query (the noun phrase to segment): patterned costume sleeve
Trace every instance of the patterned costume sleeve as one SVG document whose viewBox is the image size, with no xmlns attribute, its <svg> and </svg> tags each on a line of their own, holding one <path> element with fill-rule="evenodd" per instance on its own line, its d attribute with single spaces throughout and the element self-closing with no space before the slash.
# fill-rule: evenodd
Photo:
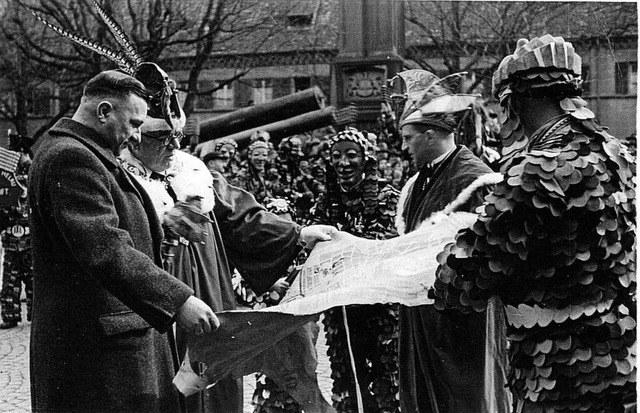
<svg viewBox="0 0 640 413">
<path fill-rule="evenodd" d="M 379 231 L 378 239 L 389 239 L 397 236 L 397 231 L 395 227 L 395 221 L 397 205 L 401 192 L 391 185 L 386 185 L 380 192 L 377 197 L 378 203 L 377 220 L 376 225 L 379 226 Z"/>
<path fill-rule="evenodd" d="M 307 223 L 308 225 L 317 224 L 331 224 L 327 212 L 326 205 L 328 201 L 326 193 L 320 194 L 310 212 L 310 217 Z"/>
<path fill-rule="evenodd" d="M 227 178 L 228 183 L 242 189 L 249 191 L 250 189 L 250 183 L 249 185 L 250 178 L 246 169 L 239 169 L 238 172 L 228 179 Z"/>
<path fill-rule="evenodd" d="M 632 181 L 632 162 L 624 147 L 604 132 L 591 129 L 588 124 L 574 121 L 555 133 L 554 138 L 532 148 L 527 154 L 514 159 L 501 183 L 488 198 L 483 211 L 474 226 L 459 233 L 454 244 L 448 245 L 438 258 L 441 265 L 433 293 L 437 309 L 456 308 L 464 312 L 484 311 L 488 297 L 498 294 L 506 308 L 509 338 L 512 342 L 510 386 L 517 399 L 553 409 L 607 409 L 614 404 L 615 397 L 635 383 L 634 351 L 635 335 L 635 257 L 635 193 Z"/>
</svg>

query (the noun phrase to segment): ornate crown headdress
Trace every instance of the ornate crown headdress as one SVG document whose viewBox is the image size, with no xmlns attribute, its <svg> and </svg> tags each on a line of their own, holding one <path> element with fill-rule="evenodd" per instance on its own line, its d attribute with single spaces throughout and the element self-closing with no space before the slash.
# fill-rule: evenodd
<svg viewBox="0 0 640 413">
<path fill-rule="evenodd" d="M 236 141 L 232 139 L 226 138 L 220 138 L 215 141 L 215 146 L 213 150 L 217 152 L 221 150 L 223 146 L 227 145 L 231 146 L 235 149 L 237 150 L 238 146 Z"/>
<path fill-rule="evenodd" d="M 269 145 L 266 141 L 262 140 L 256 140 L 250 144 L 248 148 L 247 153 L 250 154 L 256 149 L 262 148 L 263 149 L 269 149 Z"/>
<path fill-rule="evenodd" d="M 503 151 L 503 159 L 506 161 L 525 149 L 528 143 L 528 138 L 524 133 L 524 128 L 520 121 L 518 114 L 514 109 L 511 101 L 514 94 L 525 94 L 532 97 L 556 97 L 565 113 L 579 120 L 590 120 L 595 118 L 594 113 L 586 107 L 586 103 L 581 97 L 581 59 L 570 42 L 566 42 L 563 38 L 546 35 L 528 40 L 523 38 L 518 40 L 515 52 L 505 57 L 501 62 L 492 79 L 493 93 L 499 100 L 503 110 L 500 116 Z"/>
<path fill-rule="evenodd" d="M 143 61 L 135 46 L 129 39 L 120 25 L 108 15 L 96 0 L 92 0 L 99 15 L 110 31 L 119 45 L 121 50 L 116 51 L 96 41 L 93 41 L 50 23 L 20 0 L 23 6 L 27 9 L 39 20 L 57 33 L 97 53 L 118 65 L 121 71 L 134 77 L 144 84 L 149 94 L 149 105 L 148 116 L 163 119 L 170 125 L 173 130 L 181 130 L 186 121 L 184 113 L 180 106 L 174 81 L 170 79 L 166 72 L 155 63 Z"/>
</svg>

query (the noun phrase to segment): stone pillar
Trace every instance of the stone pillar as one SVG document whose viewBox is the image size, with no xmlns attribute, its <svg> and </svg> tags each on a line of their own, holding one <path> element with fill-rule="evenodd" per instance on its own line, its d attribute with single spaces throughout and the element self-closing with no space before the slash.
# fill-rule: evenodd
<svg viewBox="0 0 640 413">
<path fill-rule="evenodd" d="M 353 104 L 358 107 L 359 113 L 357 127 L 370 129 L 380 111 L 383 88 L 387 81 L 402 69 L 402 55 L 404 51 L 404 9 L 402 0 L 340 0 L 340 28 L 339 53 L 332 63 L 332 104 L 338 108 Z"/>
</svg>

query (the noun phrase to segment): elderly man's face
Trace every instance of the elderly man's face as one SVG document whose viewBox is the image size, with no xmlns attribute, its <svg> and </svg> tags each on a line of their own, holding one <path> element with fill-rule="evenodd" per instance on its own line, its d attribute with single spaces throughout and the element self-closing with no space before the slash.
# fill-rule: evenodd
<svg viewBox="0 0 640 413">
<path fill-rule="evenodd" d="M 106 137 L 113 144 L 114 152 L 117 156 L 126 147 L 129 141 L 136 142 L 140 139 L 140 129 L 144 122 L 148 107 L 146 101 L 135 94 L 131 94 L 125 98 L 112 99 L 111 103 L 113 108 L 110 116 L 106 117 L 105 125 Z"/>
<path fill-rule="evenodd" d="M 155 172 L 162 172 L 166 170 L 171 166 L 175 159 L 175 151 L 180 148 L 180 141 L 181 135 L 173 133 L 168 126 L 150 130 L 143 127 L 141 143 L 133 148 L 132 151 L 136 157 L 148 168 Z"/>
</svg>

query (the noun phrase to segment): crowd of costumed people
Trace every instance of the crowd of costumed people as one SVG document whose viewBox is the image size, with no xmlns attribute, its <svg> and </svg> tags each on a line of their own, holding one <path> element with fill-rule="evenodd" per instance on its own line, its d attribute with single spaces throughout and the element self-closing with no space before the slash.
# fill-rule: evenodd
<svg viewBox="0 0 640 413">
<path fill-rule="evenodd" d="M 223 175 L 229 183 L 250 192 L 267 210 L 303 225 L 316 223 L 332 225 L 351 234 L 368 239 L 388 239 L 396 236 L 396 212 L 401 189 L 417 171 L 409 153 L 403 149 L 398 123 L 404 109 L 384 102 L 374 128 L 368 131 L 349 126 L 339 131 L 329 127 L 283 138 L 275 143 L 266 130 L 253 133 L 247 146 L 242 148 L 232 139 L 216 139 L 212 151 L 199 155 L 209 170 Z M 393 304 L 341 307 L 328 310 L 322 316 L 332 375 L 332 399 L 339 412 L 357 412 L 356 381 L 366 412 L 399 412 L 398 363 L 398 307 Z M 469 148 L 491 168 L 498 168 L 500 145 L 497 115 L 477 98 L 463 115 L 456 118 L 458 144 Z M 278 304 L 289 287 L 288 279 L 293 279 L 306 258 L 303 251 L 290 267 L 285 276 L 264 293 L 256 294 L 238 271 L 234 270 L 233 287 L 239 308 L 256 309 Z M 284 412 L 301 411 L 293 397 L 260 372 L 256 377 L 256 388 L 252 401 L 257 411 Z M 348 346 L 346 332 L 348 328 L 351 341 L 351 350 Z M 344 323 L 343 311 L 348 313 L 348 325 Z M 350 357 L 354 356 L 356 380 Z"/>
</svg>

